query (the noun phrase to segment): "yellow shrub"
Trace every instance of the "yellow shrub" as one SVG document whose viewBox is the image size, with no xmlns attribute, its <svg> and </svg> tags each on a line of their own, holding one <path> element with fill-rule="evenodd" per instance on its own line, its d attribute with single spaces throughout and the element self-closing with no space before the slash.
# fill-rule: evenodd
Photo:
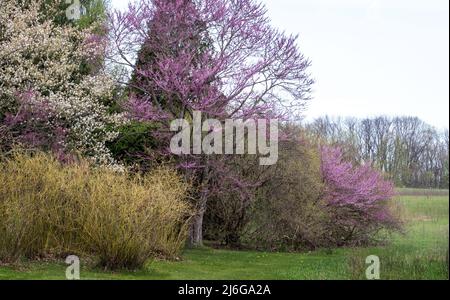
<svg viewBox="0 0 450 300">
<path fill-rule="evenodd" d="M 188 188 L 174 171 L 162 168 L 144 177 L 136 176 L 126 173 L 118 173 L 106 168 L 93 169 L 86 163 L 75 164 L 64 166 L 50 156 L 44 154 L 26 155 L 19 153 L 0 164 L 0 261 L 14 261 L 23 256 L 32 258 L 38 256 L 53 254 L 58 255 L 85 253 L 97 255 L 105 268 L 127 268 L 131 269 L 141 267 L 147 260 L 155 255 L 169 257 L 175 256 L 183 245 L 187 232 L 187 223 L 190 212 L 190 208 L 185 199 Z"/>
</svg>

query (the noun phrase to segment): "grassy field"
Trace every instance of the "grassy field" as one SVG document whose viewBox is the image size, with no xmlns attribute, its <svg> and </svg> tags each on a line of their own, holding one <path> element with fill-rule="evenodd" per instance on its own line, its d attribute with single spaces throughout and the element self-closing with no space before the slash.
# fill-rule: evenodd
<svg viewBox="0 0 450 300">
<path fill-rule="evenodd" d="M 308 253 L 278 253 L 242 252 L 208 249 L 189 250 L 184 253 L 182 262 L 152 261 L 145 270 L 134 272 L 124 272 L 116 273 L 106 272 L 82 265 L 81 275 L 82 279 L 153 279 L 157 280 L 172 279 L 222 279 L 227 280 L 242 279 L 365 279 L 365 258 L 369 255 L 379 255 L 381 262 L 381 279 L 448 279 L 449 204 L 449 196 L 399 196 L 397 200 L 400 205 L 403 217 L 407 222 L 405 235 L 397 234 L 391 237 L 388 245 L 377 248 L 325 250 Z M 35 262 L 24 262 L 20 266 L 10 267 L 0 267 L 0 279 L 65 279 L 65 265 L 61 263 Z"/>
<path fill-rule="evenodd" d="M 423 196 L 427 197 L 438 196 L 449 196 L 449 190 L 447 189 L 425 189 L 405 188 L 399 188 L 398 190 L 397 188 L 397 193 L 401 196 Z"/>
</svg>

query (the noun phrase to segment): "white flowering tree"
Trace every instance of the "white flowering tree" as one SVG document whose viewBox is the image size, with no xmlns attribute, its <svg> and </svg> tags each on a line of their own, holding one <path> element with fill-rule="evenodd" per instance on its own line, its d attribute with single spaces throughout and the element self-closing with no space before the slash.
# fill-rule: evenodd
<svg viewBox="0 0 450 300">
<path fill-rule="evenodd" d="M 19 136 L 24 144 L 39 145 L 37 141 L 45 136 L 45 144 L 50 140 L 56 143 L 55 147 L 66 152 L 75 152 L 90 158 L 101 164 L 115 164 L 105 144 L 116 137 L 115 127 L 123 119 L 118 115 L 109 114 L 105 104 L 111 100 L 114 82 L 101 68 L 95 67 L 95 73 L 86 71 L 86 64 L 101 58 L 106 44 L 101 36 L 95 35 L 93 29 L 81 29 L 74 26 L 58 24 L 47 18 L 41 10 L 44 0 L 26 2 L 18 0 L 0 0 L 0 126 L 4 132 L 8 132 L 14 136 Z"/>
</svg>

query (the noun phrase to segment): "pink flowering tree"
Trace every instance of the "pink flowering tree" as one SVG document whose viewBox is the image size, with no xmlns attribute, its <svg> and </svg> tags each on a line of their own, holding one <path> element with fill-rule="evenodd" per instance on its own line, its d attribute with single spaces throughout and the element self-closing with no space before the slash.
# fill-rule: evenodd
<svg viewBox="0 0 450 300">
<path fill-rule="evenodd" d="M 384 179 L 382 174 L 372 168 L 368 163 L 360 166 L 355 166 L 350 162 L 344 160 L 342 151 L 338 148 L 328 147 L 322 147 L 321 153 L 322 159 L 322 174 L 326 188 L 325 189 L 325 202 L 328 209 L 331 213 L 332 224 L 330 224 L 333 234 L 333 238 L 339 247 L 350 243 L 357 244 L 362 244 L 367 242 L 373 237 L 375 233 L 384 228 L 391 229 L 396 229 L 400 228 L 399 222 L 392 214 L 390 210 L 389 204 L 395 194 L 394 187 L 392 183 Z"/>
<path fill-rule="evenodd" d="M 266 118 L 292 119 L 299 115 L 308 99 L 313 82 L 307 71 L 310 63 L 299 50 L 297 36 L 288 36 L 272 27 L 267 16 L 266 8 L 256 0 L 141 0 L 129 5 L 126 12 L 114 11 L 110 17 L 110 48 L 109 63 L 132 72 L 132 79 L 120 81 L 129 88 L 130 94 L 125 106 L 131 118 L 143 122 L 158 122 L 161 129 L 154 135 L 159 141 L 161 154 L 167 151 L 171 134 L 167 134 L 170 122 L 176 119 L 192 120 L 194 111 L 201 111 L 204 118 L 227 119 L 243 119 Z M 212 178 L 219 178 L 230 181 L 243 196 L 248 195 L 244 190 L 255 183 L 243 182 L 239 176 L 228 173 L 227 160 L 222 156 L 187 155 L 178 158 L 179 166 L 197 187 L 196 203 L 198 212 L 191 229 L 191 243 L 197 245 L 202 243 L 202 223 L 209 196 L 225 185 Z"/>
</svg>

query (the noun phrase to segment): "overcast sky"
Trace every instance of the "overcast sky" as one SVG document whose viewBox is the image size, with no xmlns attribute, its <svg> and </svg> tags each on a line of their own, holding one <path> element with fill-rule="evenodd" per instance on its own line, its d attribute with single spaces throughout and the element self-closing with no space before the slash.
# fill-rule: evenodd
<svg viewBox="0 0 450 300">
<path fill-rule="evenodd" d="M 314 88 L 314 97 L 305 113 L 308 120 L 322 115 L 363 117 L 379 115 L 408 115 L 417 116 L 440 129 L 449 127 L 449 0 L 262 0 L 267 6 L 273 25 L 287 32 L 300 35 L 299 46 L 303 53 L 312 60 L 313 65 L 310 71 L 317 82 Z M 127 0 L 112 0 L 113 6 L 121 8 L 126 7 Z"/>
</svg>

